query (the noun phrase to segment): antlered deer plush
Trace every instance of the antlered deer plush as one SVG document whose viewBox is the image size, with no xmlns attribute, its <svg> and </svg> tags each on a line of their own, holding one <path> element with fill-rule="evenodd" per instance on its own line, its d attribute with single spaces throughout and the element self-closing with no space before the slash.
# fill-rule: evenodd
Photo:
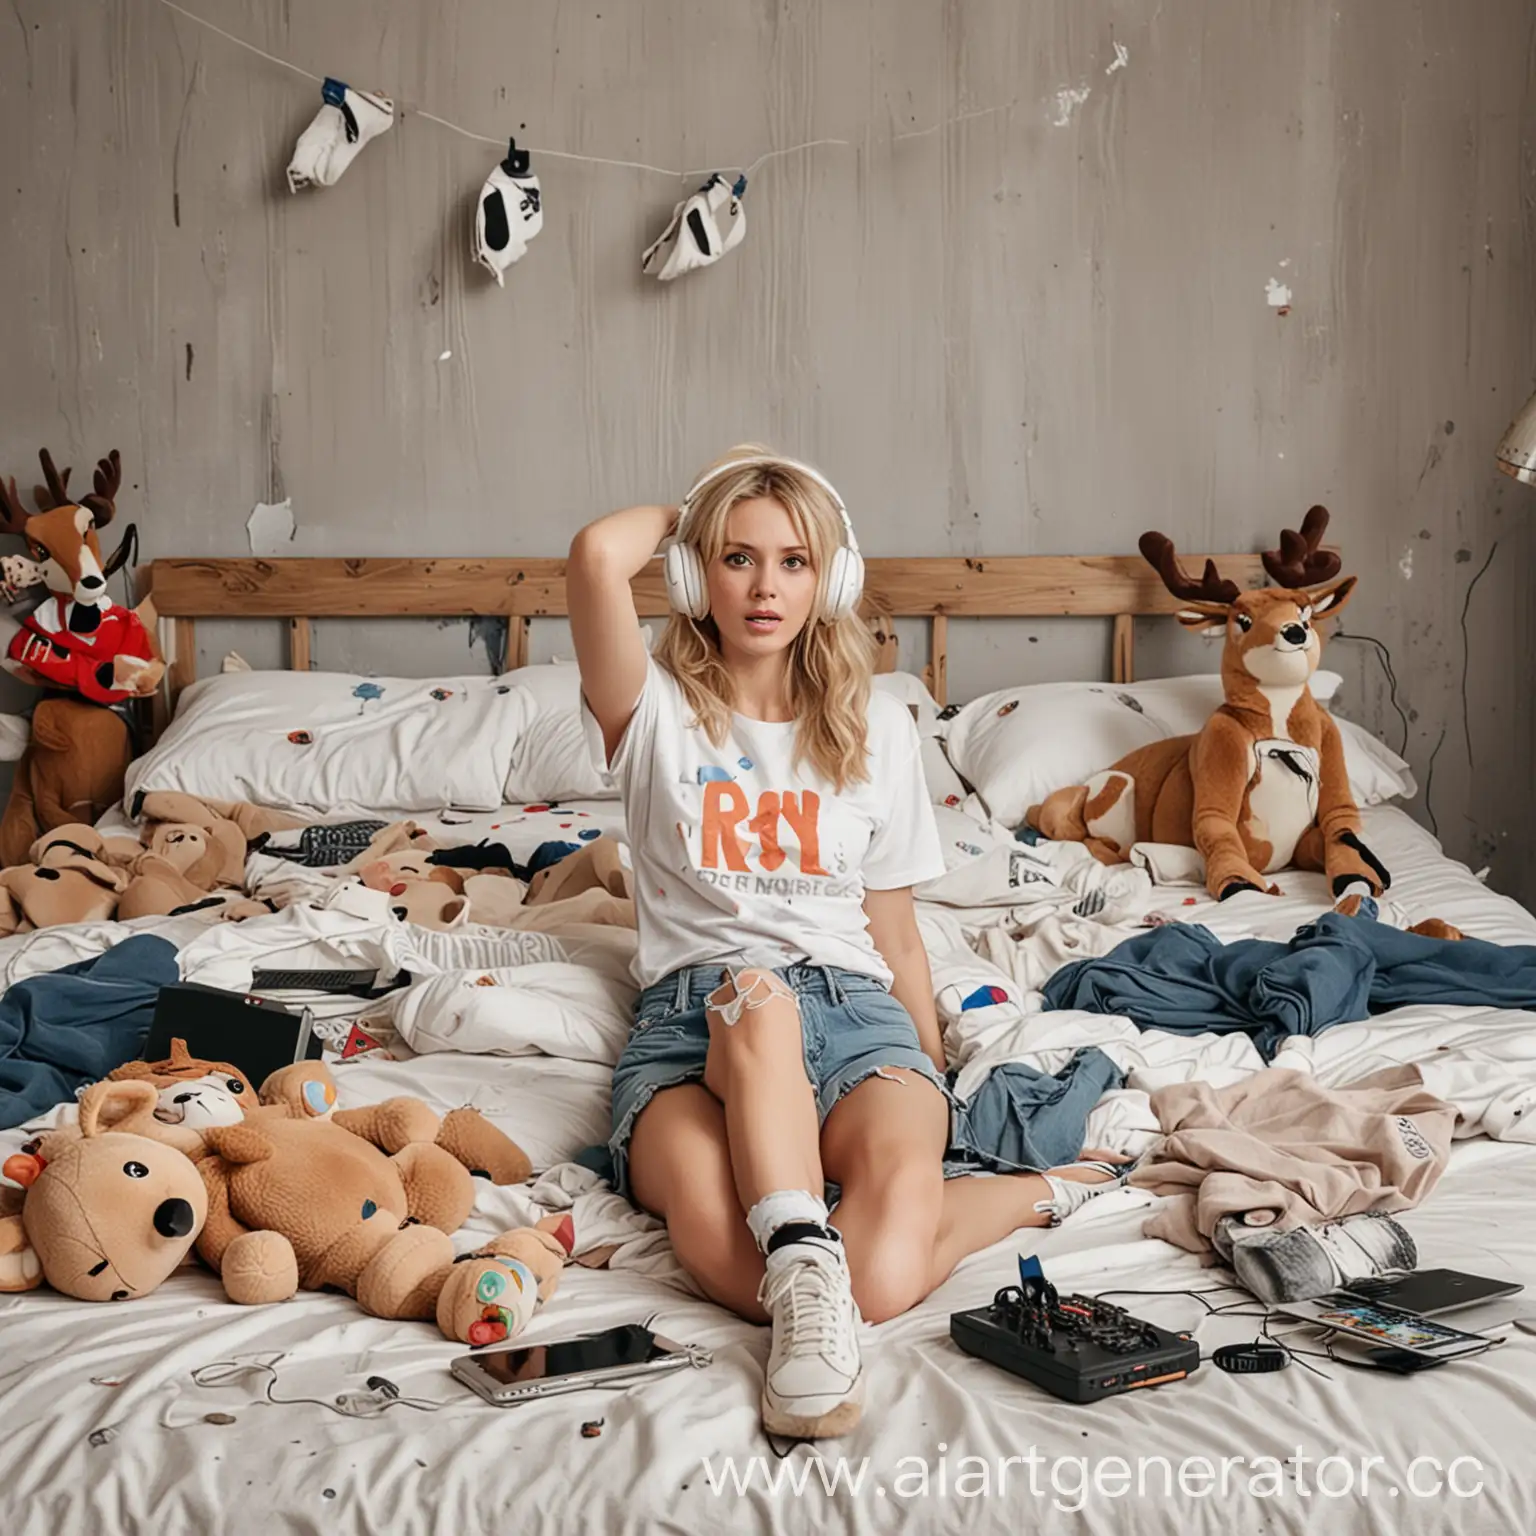
<svg viewBox="0 0 1536 1536">
<path fill-rule="evenodd" d="M 0 480 L 0 531 L 25 540 L 26 555 L 0 559 L 0 585 L 10 597 L 42 585 L 47 595 L 27 613 L 0 614 L 0 664 L 18 678 L 51 691 L 37 707 L 0 832 L 0 863 L 23 863 L 35 838 L 67 822 L 92 822 L 121 795 L 123 775 L 131 755 L 128 723 L 109 712 L 113 706 L 153 693 L 165 671 L 140 612 L 112 602 L 106 580 L 130 558 L 132 528 L 115 554 L 104 561 L 97 534 L 115 517 L 115 497 L 122 481 L 118 451 L 97 462 L 93 491 L 73 500 L 68 492 L 69 469 L 58 472 L 46 448 L 40 454 L 45 484 L 33 490 L 38 512 L 28 513 L 12 480 Z M 26 740 L 24 722 L 12 721 L 12 736 Z"/>
<path fill-rule="evenodd" d="M 1142 536 L 1139 549 L 1184 606 L 1176 616 L 1184 627 L 1225 638 L 1221 671 L 1225 700 L 1197 736 L 1166 739 L 1138 749 L 1084 784 L 1056 791 L 1027 814 L 1028 823 L 1052 839 L 1083 841 L 1103 863 L 1124 863 L 1134 842 L 1158 842 L 1194 846 L 1204 858 L 1207 889 L 1220 900 L 1244 889 L 1278 893 L 1268 876 L 1287 867 L 1324 871 L 1342 910 L 1356 910 L 1363 894 L 1381 895 L 1391 876 L 1360 838 L 1360 819 L 1348 781 L 1340 732 L 1307 687 L 1322 652 L 1318 620 L 1337 615 L 1349 600 L 1357 578 L 1339 576 L 1340 558 L 1320 545 L 1329 519 L 1325 507 L 1314 506 L 1298 531 L 1284 530 L 1280 549 L 1263 554 L 1264 567 L 1277 586 L 1243 592 L 1208 560 L 1198 581 L 1181 568 L 1171 539 L 1153 531 Z"/>
<path fill-rule="evenodd" d="M 14 674 L 49 687 L 68 689 L 97 704 L 112 704 L 152 693 L 165 669 L 138 614 L 111 601 L 106 579 L 128 559 L 128 542 L 105 564 L 96 533 L 115 517 L 115 495 L 121 484 L 120 456 L 116 450 L 97 464 L 93 491 L 74 502 L 67 493 L 70 468 L 58 473 L 46 448 L 40 454 L 46 485 L 33 490 L 40 511 L 29 514 L 17 496 L 15 481 L 0 482 L 0 531 L 24 539 L 30 559 L 11 558 L 4 564 L 7 584 L 16 588 L 44 584 L 49 594 L 10 637 L 3 665 Z"/>
</svg>

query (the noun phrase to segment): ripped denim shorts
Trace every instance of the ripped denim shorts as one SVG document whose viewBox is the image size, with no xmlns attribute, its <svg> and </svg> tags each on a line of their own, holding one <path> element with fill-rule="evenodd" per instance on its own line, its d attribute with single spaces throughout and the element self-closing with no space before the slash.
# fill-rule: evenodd
<svg viewBox="0 0 1536 1536">
<path fill-rule="evenodd" d="M 932 1081 L 954 1111 L 954 1100 L 940 1072 L 922 1049 L 909 1013 L 876 978 L 833 967 L 799 963 L 780 968 L 775 973 L 795 995 L 801 1016 L 805 1072 L 815 1091 L 820 1122 L 846 1093 L 883 1068 L 905 1068 Z M 658 1090 L 703 1080 L 710 1035 L 705 1004 L 729 973 L 717 965 L 685 967 L 640 992 L 633 1031 L 613 1071 L 612 1131 L 608 1145 L 615 1189 L 629 1197 L 628 1146 L 636 1119 Z M 748 1010 L 736 1028 L 751 1019 Z"/>
</svg>

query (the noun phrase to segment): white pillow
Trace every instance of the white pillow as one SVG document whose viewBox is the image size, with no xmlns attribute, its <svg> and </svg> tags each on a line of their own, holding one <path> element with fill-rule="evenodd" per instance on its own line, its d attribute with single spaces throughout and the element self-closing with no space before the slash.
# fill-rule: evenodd
<svg viewBox="0 0 1536 1536">
<path fill-rule="evenodd" d="M 507 804 L 525 804 L 560 800 L 604 800 L 620 798 L 617 786 L 603 777 L 591 760 L 580 722 L 580 680 L 577 665 L 563 662 L 529 666 L 504 674 L 500 681 L 517 689 L 527 702 L 527 719 L 510 759 L 503 792 Z"/>
<path fill-rule="evenodd" d="M 1170 736 L 1197 733 L 1223 698 L 1220 675 L 1202 674 L 1123 685 L 1074 682 L 1030 685 L 997 691 L 965 705 L 947 725 L 945 739 L 950 763 L 978 791 L 993 818 L 1010 827 L 1022 826 L 1027 810 L 1056 789 L 1079 783 L 1139 747 Z M 1393 796 L 1414 794 L 1416 786 L 1403 761 L 1357 726 L 1339 720 L 1352 790 L 1359 805 L 1373 805 Z M 1312 694 L 1322 703 L 1332 698 L 1342 681 L 1338 674 L 1319 670 L 1312 679 Z"/>
<path fill-rule="evenodd" d="M 1358 806 L 1374 806 L 1395 798 L 1412 798 L 1417 792 L 1417 783 L 1407 762 L 1378 738 L 1357 724 L 1332 714 L 1342 737 L 1348 775 L 1353 795 Z"/>
<path fill-rule="evenodd" d="M 921 742 L 922 765 L 929 798 L 936 805 L 958 808 L 966 798 L 966 788 L 945 754 L 939 707 L 920 679 L 912 673 L 898 672 L 875 675 L 874 684 L 876 691 L 889 694 L 908 706 L 914 714 Z"/>
<path fill-rule="evenodd" d="M 393 810 L 495 810 L 503 804 L 502 785 L 529 708 L 526 694 L 491 677 L 403 679 L 321 672 L 251 671 L 227 673 L 197 681 L 181 695 L 174 719 L 159 742 L 127 770 L 125 794 L 165 789 L 302 811 L 365 813 L 384 806 Z"/>
</svg>

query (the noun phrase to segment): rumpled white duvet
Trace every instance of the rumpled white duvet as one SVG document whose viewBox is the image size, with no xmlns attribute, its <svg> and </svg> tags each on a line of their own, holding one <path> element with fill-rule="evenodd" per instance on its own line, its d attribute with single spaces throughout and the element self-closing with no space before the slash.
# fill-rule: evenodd
<svg viewBox="0 0 1536 1536">
<path fill-rule="evenodd" d="M 306 1294 L 273 1309 L 230 1306 L 211 1275 L 190 1269 L 145 1299 L 113 1309 L 40 1293 L 0 1300 L 0 1511 L 6 1532 L 640 1530 L 1365 1531 L 1536 1531 L 1536 1338 L 1508 1329 L 1510 1343 L 1481 1359 L 1402 1379 L 1332 1366 L 1240 1378 L 1204 1365 L 1192 1380 L 1073 1408 L 955 1349 L 948 1339 L 949 1312 L 985 1303 L 1030 1251 L 1063 1290 L 1208 1290 L 1223 1277 L 1140 1232 L 1150 1195 L 1128 1190 L 1101 1197 L 1055 1232 L 1028 1231 L 971 1258 L 925 1304 L 864 1336 L 868 1402 L 863 1425 L 844 1441 L 778 1456 L 759 1431 L 757 1399 L 768 1336 L 703 1299 L 679 1271 L 661 1225 L 622 1202 L 571 1159 L 608 1135 L 608 1082 L 629 1018 L 628 935 L 381 932 L 336 913 L 293 912 L 192 935 L 181 955 L 185 975 L 237 987 L 257 966 L 342 964 L 410 969 L 417 980 L 383 1004 L 348 1000 L 350 1017 L 368 1018 L 398 1060 L 366 1055 L 336 1068 L 344 1104 L 414 1092 L 441 1110 L 473 1102 L 525 1146 L 541 1173 L 533 1186 L 483 1191 L 462 1244 L 550 1209 L 572 1210 L 580 1254 L 611 1249 L 607 1269 L 572 1268 L 527 1335 L 533 1341 L 647 1317 L 668 1336 L 714 1349 L 715 1364 L 630 1389 L 498 1411 L 459 1388 L 446 1369 L 457 1349 L 428 1326 L 367 1319 L 347 1298 Z M 1245 1040 L 1140 1033 L 1127 1020 L 1034 1010 L 1030 945 L 1075 933 L 1107 948 L 1150 908 L 1207 922 L 1224 935 L 1292 928 L 1324 905 L 1311 877 L 1286 877 L 1287 896 L 1213 904 L 1189 887 L 1107 888 L 1068 864 L 1020 900 L 924 901 L 923 921 L 962 1092 L 999 1060 L 1055 1067 L 1082 1044 L 1100 1044 L 1130 1072 L 1128 1086 L 1099 1105 L 1089 1139 L 1136 1148 L 1150 1135 L 1145 1094 L 1162 1082 L 1198 1076 L 1223 1081 L 1265 1068 Z M 1419 1061 L 1433 1090 L 1458 1106 L 1463 1139 L 1432 1201 L 1406 1216 L 1422 1260 L 1536 1284 L 1536 1156 L 1523 1145 L 1536 1096 L 1536 1013 L 1412 1007 L 1287 1047 L 1280 1060 L 1341 1084 L 1389 1062 Z M 1409 920 L 1434 913 L 1497 942 L 1536 942 L 1536 920 L 1480 884 L 1399 811 L 1367 812 L 1367 836 L 1397 876 L 1392 894 Z M 1203 1350 L 1255 1335 L 1252 1318 L 1205 1315 L 1201 1301 L 1174 1294 L 1119 1299 L 1167 1327 L 1195 1330 Z M 417 1404 L 354 1420 L 324 1405 L 379 1374 Z M 92 941 L 58 932 L 0 946 L 0 975 Z M 194 1368 L 229 1360 L 275 1362 L 274 1404 L 259 1372 L 200 1388 Z M 1536 1306 L 1520 1297 L 1465 1315 L 1464 1326 L 1496 1325 Z M 991 879 L 963 865 L 1003 846 L 985 833 L 947 878 Z M 963 1009 L 980 985 L 997 986 L 1007 1001 Z M 0 1154 L 24 1138 L 0 1132 Z"/>
</svg>

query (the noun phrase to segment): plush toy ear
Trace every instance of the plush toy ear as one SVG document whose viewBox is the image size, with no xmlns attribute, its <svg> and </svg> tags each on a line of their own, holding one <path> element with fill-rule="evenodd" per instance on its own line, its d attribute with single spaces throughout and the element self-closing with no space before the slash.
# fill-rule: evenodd
<svg viewBox="0 0 1536 1536">
<path fill-rule="evenodd" d="M 1326 586 L 1311 590 L 1310 605 L 1314 619 L 1337 616 L 1352 596 L 1358 580 L 1355 576 L 1345 576 Z"/>
<path fill-rule="evenodd" d="M 321 1061 L 303 1061 L 279 1069 L 268 1077 L 261 1086 L 259 1097 L 263 1105 L 286 1105 L 296 1117 L 315 1118 L 329 1115 L 335 1107 L 337 1097 L 333 1077 Z"/>
<path fill-rule="evenodd" d="M 92 1085 L 82 1094 L 79 1106 L 79 1125 L 82 1136 L 89 1138 L 110 1130 L 136 1114 L 152 1114 L 158 1103 L 158 1091 L 153 1084 L 140 1080 L 107 1081 Z"/>
<path fill-rule="evenodd" d="M 1217 636 L 1225 633 L 1229 612 L 1228 605 L 1214 602 L 1190 601 L 1177 611 L 1176 617 L 1181 626 L 1208 636 Z"/>
<path fill-rule="evenodd" d="M 0 1168 L 0 1174 L 25 1189 L 29 1189 L 41 1174 L 47 1162 L 36 1154 L 18 1153 L 7 1158 Z"/>
<path fill-rule="evenodd" d="M 204 1142 L 214 1152 L 229 1162 L 237 1164 L 253 1164 L 269 1159 L 275 1150 L 271 1140 L 253 1125 L 246 1124 L 209 1128 L 203 1132 Z"/>
<path fill-rule="evenodd" d="M 132 1081 L 148 1078 L 156 1075 L 156 1065 L 140 1060 L 134 1060 L 113 1069 L 108 1075 L 108 1081 Z"/>
</svg>

